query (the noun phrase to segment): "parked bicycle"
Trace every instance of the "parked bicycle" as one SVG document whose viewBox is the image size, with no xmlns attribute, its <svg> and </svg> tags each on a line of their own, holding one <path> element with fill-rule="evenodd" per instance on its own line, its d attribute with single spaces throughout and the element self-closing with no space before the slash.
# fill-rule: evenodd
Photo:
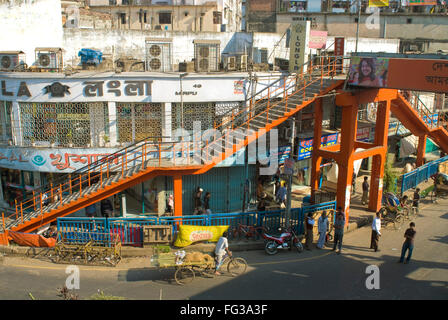
<svg viewBox="0 0 448 320">
<path fill-rule="evenodd" d="M 232 230 L 232 235 L 234 239 L 237 237 L 240 239 L 243 237 L 247 239 L 245 240 L 252 239 L 257 240 L 261 238 L 262 238 L 262 234 L 266 232 L 266 228 L 261 226 L 257 226 L 245 225 L 238 223 L 238 227 Z"/>
</svg>

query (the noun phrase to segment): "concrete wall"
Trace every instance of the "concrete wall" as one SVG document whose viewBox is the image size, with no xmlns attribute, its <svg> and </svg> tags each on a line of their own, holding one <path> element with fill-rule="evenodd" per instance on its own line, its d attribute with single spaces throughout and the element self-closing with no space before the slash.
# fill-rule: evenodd
<svg viewBox="0 0 448 320">
<path fill-rule="evenodd" d="M 105 54 L 112 54 L 114 50 L 115 57 L 119 57 L 120 55 L 131 56 L 137 59 L 145 60 L 145 37 L 158 38 L 173 38 L 173 63 L 177 64 L 184 61 L 191 61 L 194 57 L 194 47 L 193 40 L 221 40 L 220 48 L 222 53 L 229 53 L 240 52 L 238 53 L 250 52 L 254 40 L 254 46 L 265 47 L 270 47 L 280 39 L 282 35 L 272 34 L 262 34 L 238 33 L 199 33 L 177 32 L 159 32 L 124 30 L 98 30 L 76 29 L 64 29 L 63 45 L 65 52 L 65 61 L 70 64 L 72 60 L 75 65 L 79 63 L 78 53 L 81 48 L 95 48 L 102 51 Z M 273 55 L 270 61 L 274 61 Z"/>
<path fill-rule="evenodd" d="M 61 9 L 61 4 L 59 0 L 40 0 L 30 1 L 14 0 L 7 4 L 0 4 L 0 51 L 23 50 L 26 54 L 26 62 L 29 66 L 33 64 L 35 59 L 35 47 L 63 47 L 63 35 Z"/>
</svg>

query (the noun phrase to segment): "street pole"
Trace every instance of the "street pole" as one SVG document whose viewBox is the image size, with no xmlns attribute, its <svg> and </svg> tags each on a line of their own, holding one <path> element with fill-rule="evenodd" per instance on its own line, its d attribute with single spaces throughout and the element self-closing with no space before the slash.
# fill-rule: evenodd
<svg viewBox="0 0 448 320">
<path fill-rule="evenodd" d="M 359 27 L 361 15 L 361 0 L 358 0 L 358 19 L 357 23 L 356 40 L 355 51 L 357 54 L 358 50 L 359 33 Z"/>
<path fill-rule="evenodd" d="M 287 195 L 286 214 L 286 222 L 285 220 L 286 227 L 290 227 L 291 211 L 291 203 L 292 183 L 292 179 L 293 173 L 292 173 L 288 175 Z M 295 117 L 293 117 L 292 129 L 291 136 L 291 142 L 290 140 L 291 148 L 290 159 L 294 159 L 294 150 L 295 130 Z"/>
</svg>

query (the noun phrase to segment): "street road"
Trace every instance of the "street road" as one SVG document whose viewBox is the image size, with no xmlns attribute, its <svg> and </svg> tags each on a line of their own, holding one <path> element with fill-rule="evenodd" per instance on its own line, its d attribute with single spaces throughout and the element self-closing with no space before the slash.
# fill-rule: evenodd
<svg viewBox="0 0 448 320">
<path fill-rule="evenodd" d="M 380 253 L 369 249 L 371 229 L 367 226 L 345 235 L 342 255 L 337 255 L 329 249 L 306 251 L 300 254 L 294 251 L 280 251 L 276 256 L 268 256 L 262 251 L 233 252 L 237 256 L 242 256 L 248 261 L 249 267 L 247 273 L 236 278 L 224 275 L 214 279 L 198 278 L 186 286 L 179 286 L 172 279 L 174 272 L 170 270 L 157 270 L 149 268 L 149 259 L 137 258 L 122 262 L 115 268 L 80 266 L 80 289 L 75 291 L 83 300 L 101 290 L 107 294 L 124 297 L 128 299 L 173 300 L 222 300 L 233 299 L 257 300 L 338 299 L 448 299 L 448 200 L 440 200 L 437 205 L 427 204 L 421 209 L 420 214 L 415 220 L 417 232 L 413 257 L 410 264 L 398 264 L 404 232 L 409 222 L 407 221 L 402 230 L 383 230 L 380 242 Z M 65 272 L 66 265 L 53 264 L 48 262 L 24 258 L 5 256 L 0 263 L 0 299 L 30 299 L 29 292 L 37 299 L 59 299 L 56 289 L 64 286 L 67 276 Z M 371 275 L 365 272 L 369 265 L 379 266 L 379 289 L 366 289 L 366 280 Z"/>
</svg>

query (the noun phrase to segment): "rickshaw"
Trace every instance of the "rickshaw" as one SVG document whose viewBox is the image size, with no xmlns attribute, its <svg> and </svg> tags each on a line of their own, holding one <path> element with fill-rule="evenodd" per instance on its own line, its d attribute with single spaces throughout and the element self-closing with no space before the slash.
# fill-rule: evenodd
<svg viewBox="0 0 448 320">
<path fill-rule="evenodd" d="M 434 180 L 434 188 L 432 193 L 431 194 L 431 202 L 435 202 L 437 197 L 448 194 L 448 174 L 444 173 L 438 173 L 430 177 Z"/>
<path fill-rule="evenodd" d="M 382 199 L 382 207 L 380 210 L 380 214 L 382 221 L 382 225 L 386 227 L 392 223 L 395 229 L 400 229 L 404 221 L 404 219 L 407 214 L 404 211 L 408 208 L 403 208 L 400 203 L 400 201 L 396 195 L 392 193 L 388 192 L 383 194 Z"/>
</svg>

